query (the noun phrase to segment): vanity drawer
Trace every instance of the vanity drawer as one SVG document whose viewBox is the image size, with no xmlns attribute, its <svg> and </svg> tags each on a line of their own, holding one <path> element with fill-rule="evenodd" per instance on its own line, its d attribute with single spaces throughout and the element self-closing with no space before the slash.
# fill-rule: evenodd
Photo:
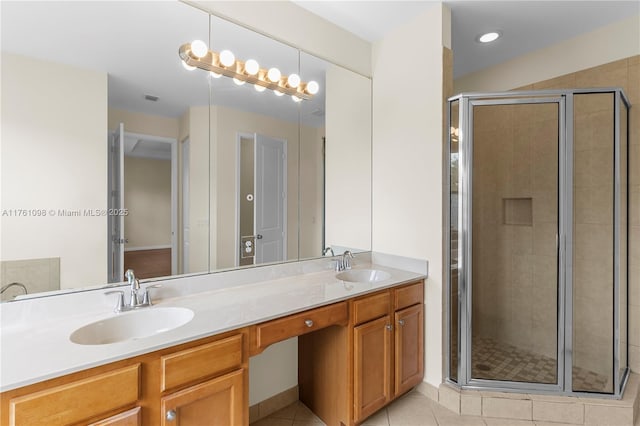
<svg viewBox="0 0 640 426">
<path fill-rule="evenodd" d="M 394 293 L 394 310 L 399 310 L 419 303 L 423 303 L 424 299 L 424 283 L 421 281 L 416 283 L 405 286 L 395 290 Z"/>
<path fill-rule="evenodd" d="M 353 316 L 354 326 L 383 316 L 389 314 L 390 302 L 390 295 L 388 291 L 385 291 L 380 293 L 357 300 L 353 302 Z"/>
<path fill-rule="evenodd" d="M 140 364 L 126 367 L 34 393 L 14 398 L 10 402 L 10 425 L 52 424 L 75 424 L 104 413 L 112 411 L 125 406 L 134 404 L 139 399 Z"/>
<path fill-rule="evenodd" d="M 315 309 L 257 325 L 255 331 L 257 349 L 262 350 L 272 344 L 293 337 L 298 336 L 333 325 L 346 325 L 348 320 L 348 313 L 347 302 L 342 302 Z"/>
<path fill-rule="evenodd" d="M 164 391 L 216 375 L 241 367 L 243 359 L 242 355 L 243 335 L 239 334 L 221 340 L 188 349 L 161 357 L 161 390 Z"/>
</svg>

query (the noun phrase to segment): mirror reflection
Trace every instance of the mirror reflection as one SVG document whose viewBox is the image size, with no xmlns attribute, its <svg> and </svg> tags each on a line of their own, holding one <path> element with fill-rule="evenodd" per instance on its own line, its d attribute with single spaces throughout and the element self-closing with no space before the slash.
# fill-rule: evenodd
<svg viewBox="0 0 640 426">
<path fill-rule="evenodd" d="M 369 79 L 179 2 L 4 2 L 2 18 L 2 148 L 1 286 L 19 283 L 2 292 L 2 301 L 24 294 L 23 285 L 29 294 L 122 282 L 125 270 L 133 268 L 139 278 L 157 279 L 165 276 L 197 273 L 322 256 L 325 249 L 367 251 L 371 249 L 371 84 Z M 265 70 L 276 66 L 285 77 L 295 73 L 303 81 L 317 81 L 320 90 L 311 99 L 296 103 L 289 95 L 277 97 L 272 90 L 258 91 L 249 82 L 239 86 L 233 79 L 183 67 L 177 51 L 181 45 L 200 39 L 213 51 L 229 50 L 241 61 L 256 60 Z"/>
</svg>

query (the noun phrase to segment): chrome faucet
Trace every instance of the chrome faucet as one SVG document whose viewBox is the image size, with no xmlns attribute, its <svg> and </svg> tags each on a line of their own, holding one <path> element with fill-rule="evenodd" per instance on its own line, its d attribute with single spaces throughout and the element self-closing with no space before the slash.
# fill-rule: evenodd
<svg viewBox="0 0 640 426">
<path fill-rule="evenodd" d="M 138 292 L 140 288 L 139 280 L 135 276 L 134 269 L 128 269 L 125 273 L 125 277 L 128 281 L 130 288 L 130 301 L 129 305 L 132 309 L 140 305 L 140 302 L 138 296 Z"/>
<path fill-rule="evenodd" d="M 336 256 L 335 255 L 334 251 L 331 246 L 327 247 L 322 251 L 322 255 L 325 256 L 326 256 L 326 254 L 330 252 L 332 257 Z"/>
<path fill-rule="evenodd" d="M 116 313 L 124 312 L 140 308 L 152 306 L 152 302 L 149 295 L 149 288 L 158 288 L 162 286 L 161 284 L 145 286 L 142 295 L 142 300 L 140 300 L 139 290 L 141 289 L 138 278 L 136 278 L 133 269 L 126 270 L 125 276 L 130 287 L 130 299 L 128 304 L 125 303 L 124 295 L 124 291 L 120 290 L 117 290 L 105 292 L 106 295 L 115 294 L 119 294 L 116 306 L 114 310 Z"/>
<path fill-rule="evenodd" d="M 342 271 L 351 269 L 351 264 L 350 259 L 351 259 L 355 258 L 351 251 L 347 250 L 339 257 L 341 258 L 336 261 L 336 271 Z"/>
</svg>

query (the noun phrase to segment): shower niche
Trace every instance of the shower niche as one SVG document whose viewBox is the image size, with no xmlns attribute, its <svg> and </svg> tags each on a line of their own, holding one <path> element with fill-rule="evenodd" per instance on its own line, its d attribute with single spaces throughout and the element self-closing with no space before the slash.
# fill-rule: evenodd
<svg viewBox="0 0 640 426">
<path fill-rule="evenodd" d="M 447 382 L 464 388 L 577 395 L 593 394 L 620 397 L 628 376 L 628 296 L 628 122 L 630 105 L 621 88 L 510 92 L 457 95 L 448 100 L 449 135 L 447 146 L 448 193 L 447 260 L 448 335 Z"/>
</svg>

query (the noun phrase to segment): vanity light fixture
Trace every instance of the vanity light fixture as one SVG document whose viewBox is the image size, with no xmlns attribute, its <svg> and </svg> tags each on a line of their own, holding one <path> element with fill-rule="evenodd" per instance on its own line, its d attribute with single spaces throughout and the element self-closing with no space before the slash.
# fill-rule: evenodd
<svg viewBox="0 0 640 426">
<path fill-rule="evenodd" d="M 262 69 L 254 59 L 250 59 L 244 62 L 235 58 L 234 54 L 228 50 L 224 50 L 219 53 L 209 50 L 204 42 L 200 40 L 194 40 L 193 42 L 184 44 L 179 48 L 179 55 L 182 60 L 182 64 L 186 69 L 191 70 L 198 68 L 209 72 L 212 77 L 217 78 L 223 75 L 232 78 L 236 84 L 241 85 L 248 83 L 252 84 L 257 92 L 261 92 L 268 88 L 274 91 L 277 96 L 290 95 L 295 102 L 310 99 L 319 92 L 319 85 L 316 81 L 303 82 L 297 74 L 292 74 L 288 76 L 283 76 L 278 68 Z"/>
<path fill-rule="evenodd" d="M 476 37 L 476 41 L 480 43 L 489 43 L 494 41 L 501 37 L 502 33 L 499 31 L 492 31 L 480 35 Z"/>
</svg>

